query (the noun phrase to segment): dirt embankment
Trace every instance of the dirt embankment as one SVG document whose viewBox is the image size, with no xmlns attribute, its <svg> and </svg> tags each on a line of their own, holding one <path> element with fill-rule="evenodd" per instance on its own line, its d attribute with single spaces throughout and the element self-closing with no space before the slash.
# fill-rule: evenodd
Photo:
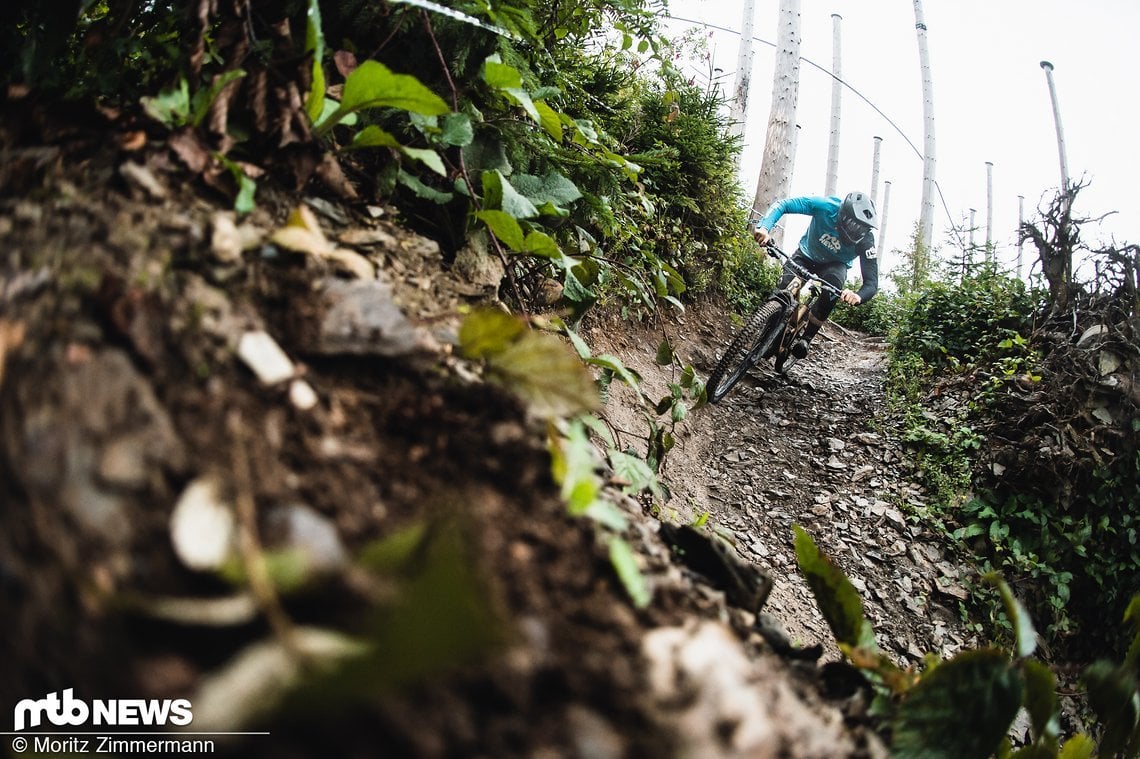
<svg viewBox="0 0 1140 759">
<path fill-rule="evenodd" d="M 6 143 L 0 207 L 0 572 L 5 620 L 0 714 L 12 714 L 15 702 L 73 688 L 78 699 L 187 698 L 198 730 L 268 730 L 221 748 L 243 755 L 297 756 L 383 751 L 391 756 L 857 756 L 881 753 L 855 691 L 832 692 L 802 648 L 822 643 L 825 661 L 838 658 L 792 559 L 790 524 L 801 523 L 856 579 L 883 645 L 908 662 L 927 650 L 949 653 L 966 642 L 956 621 L 957 573 L 905 513 L 921 497 L 896 441 L 875 423 L 882 394 L 882 348 L 843 334 L 827 341 L 787 381 L 760 370 L 723 403 L 690 415 L 664 474 L 673 496 L 656 513 L 630 498 L 619 500 L 654 600 L 645 611 L 631 608 L 593 524 L 568 517 L 551 474 L 544 427 L 508 395 L 478 381 L 449 348 L 462 311 L 489 294 L 451 269 L 434 243 L 404 230 L 381 205 L 341 206 L 261 189 L 255 215 L 237 221 L 221 200 L 187 185 L 162 146 L 121 152 Z M 744 573 L 766 570 L 774 585 L 761 618 L 677 556 L 661 535 L 706 513 Z M 656 390 L 670 379 L 652 360 L 656 337 L 630 324 L 584 332 L 595 348 L 620 354 Z M 665 328 L 679 349 L 704 371 L 725 335 L 723 318 L 709 307 Z M 269 240 L 297 204 L 305 204 L 329 245 L 294 253 Z M 614 399 L 607 412 L 634 442 L 640 419 Z"/>
</svg>

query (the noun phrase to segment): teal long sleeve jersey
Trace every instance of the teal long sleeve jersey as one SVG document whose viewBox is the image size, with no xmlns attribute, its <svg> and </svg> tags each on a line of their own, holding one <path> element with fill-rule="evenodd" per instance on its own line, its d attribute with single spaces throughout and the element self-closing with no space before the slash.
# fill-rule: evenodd
<svg viewBox="0 0 1140 759">
<path fill-rule="evenodd" d="M 860 261 L 861 276 L 863 284 L 857 294 L 864 303 L 878 292 L 878 261 L 874 236 L 871 230 L 858 245 L 846 245 L 842 243 L 837 226 L 839 213 L 843 200 L 836 196 L 803 196 L 783 199 L 774 203 L 763 218 L 756 225 L 770 232 L 785 213 L 811 216 L 811 223 L 799 243 L 799 249 L 803 255 L 813 262 L 821 263 L 842 262 L 850 269 L 857 257 Z"/>
</svg>

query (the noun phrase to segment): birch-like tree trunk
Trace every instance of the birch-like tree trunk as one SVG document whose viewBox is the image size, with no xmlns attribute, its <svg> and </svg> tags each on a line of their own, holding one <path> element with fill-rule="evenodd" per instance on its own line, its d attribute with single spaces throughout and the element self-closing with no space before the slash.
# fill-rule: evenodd
<svg viewBox="0 0 1140 759">
<path fill-rule="evenodd" d="M 870 196 L 873 204 L 878 205 L 878 187 L 880 171 L 880 159 L 882 138 L 876 135 L 873 139 L 874 143 L 873 150 L 872 169 L 870 191 Z"/>
<path fill-rule="evenodd" d="M 986 259 L 987 263 L 992 263 L 994 259 L 993 234 L 993 163 L 989 161 L 985 162 L 986 168 L 987 196 L 986 219 Z"/>
<path fill-rule="evenodd" d="M 837 189 L 838 177 L 842 92 L 841 47 L 841 15 L 832 13 L 833 27 L 833 53 L 830 134 L 827 164 L 827 172 L 824 191 L 824 195 L 834 195 Z"/>
<path fill-rule="evenodd" d="M 763 159 L 754 197 L 752 219 L 759 218 L 773 202 L 787 195 L 790 186 L 796 146 L 795 123 L 798 100 L 800 61 L 800 0 L 780 0 L 775 65 L 772 90 L 772 100 L 767 129 Z M 782 243 L 782 233 L 778 229 L 775 234 L 776 243 Z"/>
<path fill-rule="evenodd" d="M 917 38 L 923 94 L 924 132 L 924 147 L 923 178 L 919 227 L 921 244 L 929 251 L 932 242 L 936 167 L 935 150 L 935 128 L 932 78 L 927 39 L 927 30 L 921 0 L 914 0 Z"/>
<path fill-rule="evenodd" d="M 882 206 L 879 210 L 880 223 L 877 235 L 878 248 L 880 260 L 880 266 L 883 266 L 881 261 L 883 254 L 887 252 L 886 242 L 891 182 L 888 180 L 884 182 L 884 193 Z"/>
<path fill-rule="evenodd" d="M 747 112 L 753 64 L 753 32 L 754 0 L 745 0 L 734 87 L 730 117 L 729 134 L 734 137 L 742 138 L 746 130 Z M 736 157 L 739 163 L 740 154 Z"/>
</svg>

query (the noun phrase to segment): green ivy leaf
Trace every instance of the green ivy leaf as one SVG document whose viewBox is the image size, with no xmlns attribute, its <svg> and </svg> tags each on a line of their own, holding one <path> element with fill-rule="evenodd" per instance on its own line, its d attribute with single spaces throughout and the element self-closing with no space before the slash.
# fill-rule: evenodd
<svg viewBox="0 0 1140 759">
<path fill-rule="evenodd" d="M 374 60 L 367 60 L 346 77 L 340 108 L 344 110 L 360 110 L 366 108 L 389 107 L 426 115 L 442 115 L 450 112 L 449 106 L 437 95 L 425 86 L 414 76 L 394 73 L 384 65 Z"/>
<path fill-rule="evenodd" d="M 441 130 L 440 141 L 447 145 L 461 147 L 469 146 L 474 141 L 474 131 L 470 117 L 465 113 L 451 113 L 444 118 Z"/>
<path fill-rule="evenodd" d="M 635 456 L 616 450 L 611 450 L 608 455 L 615 477 L 626 484 L 622 491 L 628 494 L 633 494 L 648 490 L 656 492 L 657 488 L 657 480 L 655 474 L 645 461 Z"/>
<path fill-rule="evenodd" d="M 146 113 L 156 120 L 170 128 L 186 125 L 189 121 L 191 106 L 188 83 L 185 78 L 181 78 L 177 87 L 169 90 L 162 91 L 154 97 L 143 97 L 140 101 Z"/>
<path fill-rule="evenodd" d="M 306 34 L 305 53 L 313 55 L 310 91 L 306 97 L 305 109 L 311 123 L 317 123 L 324 111 L 324 106 L 326 82 L 323 67 L 323 61 L 325 45 L 319 4 L 319 0 L 309 0 L 306 18 Z"/>
<path fill-rule="evenodd" d="M 1135 680 L 1122 668 L 1118 668 L 1105 661 L 1096 661 L 1086 670 L 1084 678 L 1088 689 L 1088 702 L 1104 727 L 1099 752 L 1100 756 L 1114 756 L 1125 749 L 1136 726 L 1139 715 Z"/>
<path fill-rule="evenodd" d="M 1077 734 L 1068 739 L 1062 747 L 1057 759 L 1093 759 L 1096 751 L 1096 745 L 1092 738 L 1084 734 Z"/>
<path fill-rule="evenodd" d="M 400 148 L 401 152 L 409 157 L 419 161 L 436 173 L 441 176 L 446 176 L 447 172 L 440 155 L 434 149 L 426 148 L 417 148 L 402 146 Z"/>
<path fill-rule="evenodd" d="M 596 472 L 595 450 L 587 435 L 581 419 L 575 419 L 570 423 L 564 437 L 552 426 L 549 437 L 549 448 L 551 455 L 553 479 L 560 484 L 562 498 L 572 516 L 580 516 L 586 513 L 596 501 L 601 490 L 601 484 Z"/>
<path fill-rule="evenodd" d="M 452 200 L 454 197 L 453 193 L 442 192 L 427 185 L 415 176 L 407 172 L 401 168 L 398 172 L 397 181 L 415 192 L 417 196 L 423 199 L 432 201 L 439 204 L 444 204 Z"/>
<path fill-rule="evenodd" d="M 618 576 L 634 604 L 638 608 L 646 608 L 651 601 L 651 595 L 645 580 L 637 564 L 635 554 L 627 543 L 616 535 L 610 538 L 609 549 L 610 560 Z"/>
<path fill-rule="evenodd" d="M 554 240 L 545 233 L 536 231 L 532 231 L 526 235 L 522 252 L 542 257 L 557 260 L 562 258 L 562 251 Z"/>
<path fill-rule="evenodd" d="M 1008 584 L 996 573 L 989 573 L 983 578 L 997 588 L 1002 599 L 1006 614 L 1013 626 L 1015 633 L 1016 655 L 1020 658 L 1029 657 L 1036 648 L 1036 632 L 1029 614 L 1019 600 L 1015 598 Z"/>
<path fill-rule="evenodd" d="M 485 223 L 495 236 L 512 250 L 521 252 L 525 244 L 525 238 L 521 227 L 516 219 L 508 213 L 498 210 L 485 210 L 476 213 L 476 217 Z"/>
<path fill-rule="evenodd" d="M 532 202 L 522 194 L 497 170 L 483 172 L 482 179 L 485 205 L 493 209 L 502 210 L 516 219 L 525 219 L 534 217 L 539 215 L 538 210 Z"/>
<path fill-rule="evenodd" d="M 369 125 L 355 135 L 352 142 L 352 146 L 361 148 L 370 147 L 382 147 L 401 148 L 402 146 L 396 138 L 385 130 L 375 125 Z"/>
<path fill-rule="evenodd" d="M 535 100 L 534 107 L 538 115 L 538 124 L 556 141 L 561 143 L 563 136 L 563 129 L 561 120 L 557 112 L 543 100 Z"/>
<path fill-rule="evenodd" d="M 837 641 L 851 646 L 872 650 L 878 649 L 870 623 L 866 619 L 862 603 L 857 591 L 839 567 L 820 551 L 808 533 L 798 525 L 793 525 L 797 562 L 806 579 L 821 612 L 828 623 Z"/>
<path fill-rule="evenodd" d="M 658 365 L 665 366 L 671 365 L 674 361 L 675 355 L 671 345 L 667 339 L 662 339 L 658 346 L 655 360 Z"/>
<path fill-rule="evenodd" d="M 500 354 L 489 356 L 489 371 L 492 377 L 525 401 L 532 413 L 540 417 L 564 417 L 593 411 L 599 407 L 600 401 L 593 379 L 576 354 L 555 336 L 536 332 L 528 332 Z"/>
<path fill-rule="evenodd" d="M 559 206 L 567 206 L 583 197 L 581 191 L 572 181 L 556 171 L 552 171 L 541 177 L 528 174 L 519 174 L 512 177 L 512 181 L 517 190 L 538 206 L 547 202 Z"/>
<path fill-rule="evenodd" d="M 998 746 L 1016 715 L 1021 704 L 1022 684 L 1017 672 L 1003 652 L 990 649 L 964 652 L 930 671 L 907 694 L 900 706 L 895 726 L 892 754 L 897 759 L 963 759 L 988 757 Z"/>
<path fill-rule="evenodd" d="M 479 360 L 504 352 L 507 347 L 522 337 L 528 328 L 523 320 L 498 310 L 487 309 L 474 312 L 462 322 L 458 335 L 460 351 L 466 358 Z"/>
</svg>

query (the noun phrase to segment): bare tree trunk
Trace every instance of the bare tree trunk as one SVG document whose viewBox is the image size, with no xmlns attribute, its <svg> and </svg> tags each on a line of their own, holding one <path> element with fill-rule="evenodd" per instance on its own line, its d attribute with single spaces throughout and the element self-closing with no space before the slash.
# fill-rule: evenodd
<svg viewBox="0 0 1140 759">
<path fill-rule="evenodd" d="M 992 263 L 994 259 L 993 236 L 993 163 L 989 161 L 985 162 L 987 179 L 987 204 L 986 227 L 986 259 L 987 263 Z"/>
<path fill-rule="evenodd" d="M 824 195 L 835 195 L 837 188 L 842 97 L 841 44 L 841 15 L 832 13 L 833 27 L 833 50 L 831 110 L 830 132 L 827 165 L 827 172 Z"/>
<path fill-rule="evenodd" d="M 936 175 L 935 142 L 935 124 L 934 120 L 932 76 L 927 43 L 927 32 L 921 0 L 914 0 L 914 7 L 923 93 L 924 129 L 924 153 L 923 176 L 920 223 L 920 240 L 929 251 L 931 245 L 933 232 L 934 198 Z"/>
<path fill-rule="evenodd" d="M 747 111 L 753 62 L 753 50 L 752 46 L 753 32 L 754 0 L 745 0 L 744 7 L 736 73 L 730 118 L 729 135 L 739 138 L 745 134 L 746 128 Z M 740 154 L 736 157 L 739 163 Z"/>
<path fill-rule="evenodd" d="M 772 99 L 762 163 L 753 204 L 752 218 L 759 218 L 772 203 L 786 195 L 790 185 L 796 145 L 795 124 L 798 99 L 800 60 L 800 0 L 780 0 L 775 68 L 772 91 Z M 782 234 L 778 229 L 775 234 L 776 243 L 782 242 Z"/>
<path fill-rule="evenodd" d="M 878 232 L 878 248 L 880 256 L 887 251 L 886 242 L 888 216 L 890 195 L 891 182 L 888 180 L 884 182 L 884 194 L 882 206 L 880 210 L 880 224 Z"/>
<path fill-rule="evenodd" d="M 877 206 L 878 196 L 878 188 L 880 169 L 880 159 L 882 138 L 878 136 L 873 137 L 874 142 L 873 153 L 870 192 L 872 203 Z"/>
<path fill-rule="evenodd" d="M 1045 72 L 1055 121 L 1061 174 L 1061 193 L 1066 194 L 1068 190 L 1069 180 L 1065 143 L 1057 95 L 1052 72 L 1055 67 L 1048 61 L 1041 61 L 1040 66 Z"/>
<path fill-rule="evenodd" d="M 1020 279 L 1022 275 L 1023 259 L 1023 245 L 1024 239 L 1019 231 L 1017 245 L 1016 272 L 1018 278 Z M 1024 225 L 1024 195 L 1018 195 L 1018 229 L 1020 230 Z"/>
</svg>

